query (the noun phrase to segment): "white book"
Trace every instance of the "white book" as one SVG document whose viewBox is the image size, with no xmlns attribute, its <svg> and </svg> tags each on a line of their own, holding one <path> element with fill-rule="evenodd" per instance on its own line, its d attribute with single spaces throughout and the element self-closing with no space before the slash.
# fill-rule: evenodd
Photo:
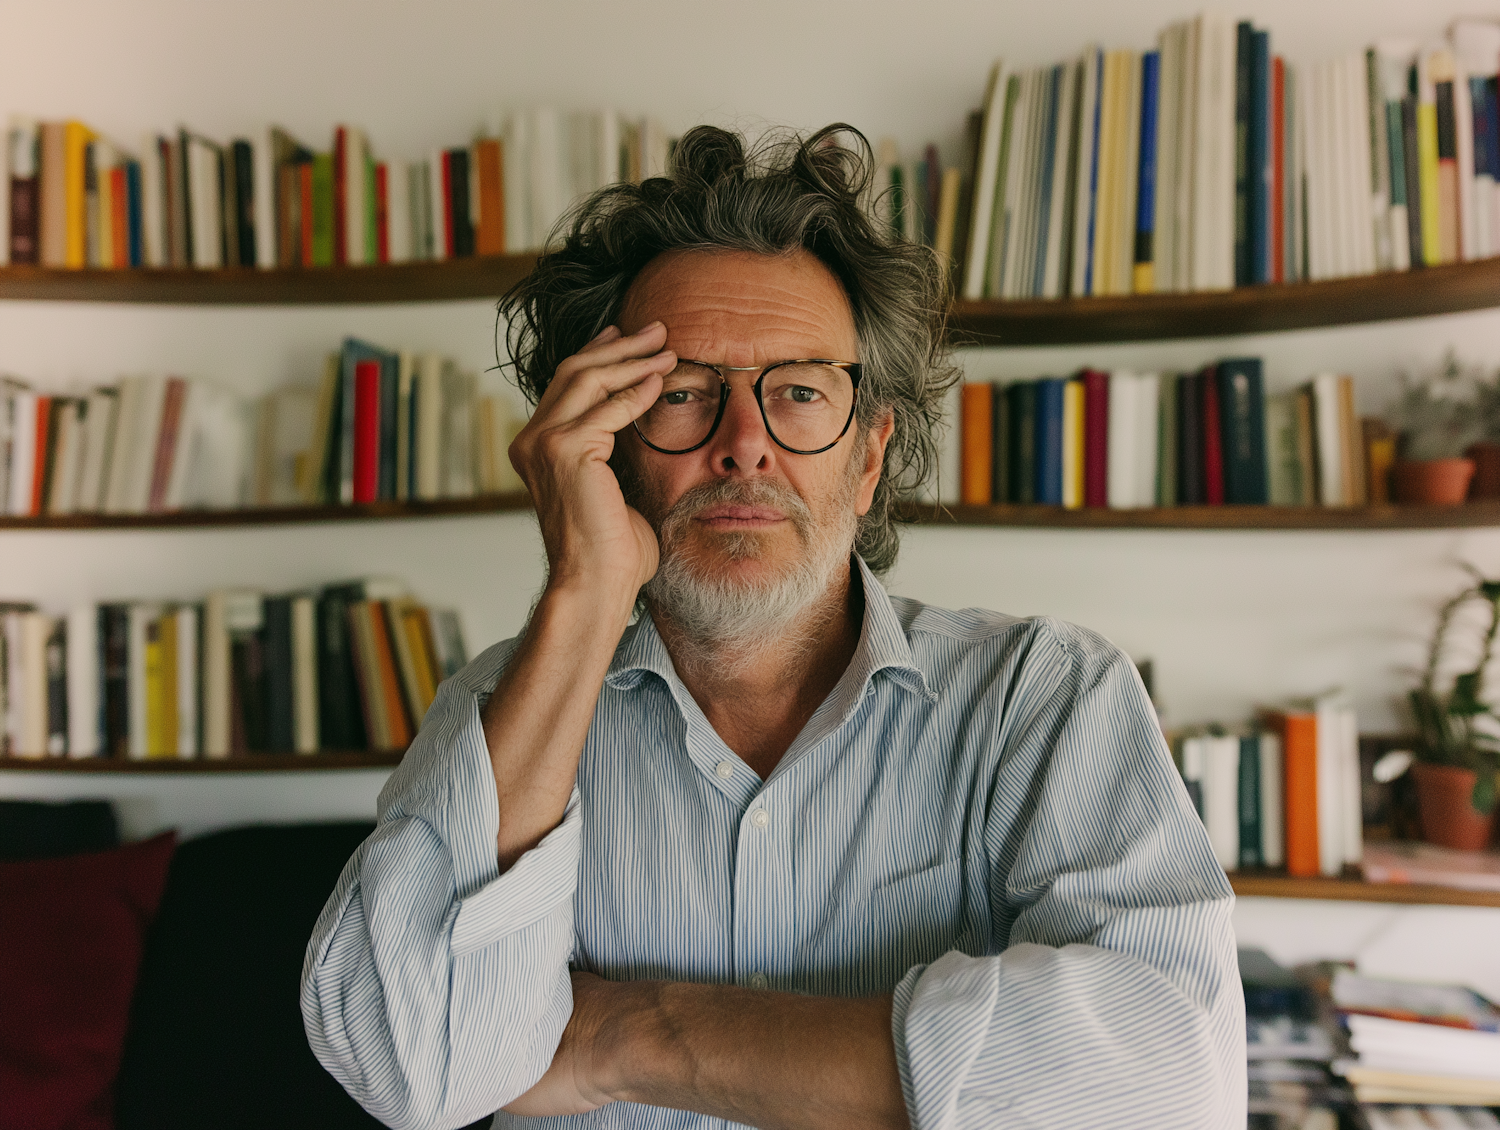
<svg viewBox="0 0 1500 1130">
<path fill-rule="evenodd" d="M 146 668 L 146 651 L 148 631 L 151 623 L 162 615 L 162 606 L 154 603 L 131 603 L 128 610 L 127 633 L 127 705 L 128 727 L 127 756 L 132 759 L 146 759 L 149 749 L 148 704 Z"/>
<path fill-rule="evenodd" d="M 1367 129 L 1371 152 L 1370 175 L 1371 209 L 1376 267 L 1378 271 L 1394 270 L 1395 252 L 1390 225 L 1391 197 L 1391 158 L 1386 116 L 1386 104 L 1383 94 L 1378 56 L 1373 47 L 1364 53 L 1364 74 L 1367 91 Z"/>
<path fill-rule="evenodd" d="M 81 460 L 83 453 L 83 425 L 81 416 L 84 402 L 74 399 L 58 399 L 53 400 L 53 412 L 57 414 L 53 458 L 53 471 L 46 507 L 48 514 L 69 514 L 74 512 L 78 483 L 81 476 Z"/>
<path fill-rule="evenodd" d="M 501 131 L 503 166 L 503 189 L 505 201 L 505 245 L 508 252 L 528 251 L 534 246 L 532 236 L 529 164 L 530 156 L 530 120 L 524 112 L 515 112 L 505 115 Z"/>
<path fill-rule="evenodd" d="M 1223 178 L 1219 156 L 1221 130 L 1233 131 L 1232 109 L 1227 119 L 1222 95 L 1225 43 L 1229 35 L 1226 18 L 1216 13 L 1204 13 L 1194 19 L 1195 65 L 1189 78 L 1192 94 L 1190 101 L 1195 108 L 1193 143 L 1193 203 L 1191 216 L 1192 290 L 1222 289 L 1232 286 L 1233 278 L 1224 279 L 1217 244 L 1221 237 Z"/>
<path fill-rule="evenodd" d="M 1155 504 L 1157 491 L 1161 397 L 1160 388 L 1161 379 L 1158 373 L 1138 374 L 1135 379 L 1135 446 L 1133 504 L 1138 507 L 1150 507 Z"/>
<path fill-rule="evenodd" d="M 343 156 L 343 176 L 345 188 L 344 227 L 345 260 L 348 264 L 361 265 L 371 261 L 370 249 L 366 248 L 366 197 L 367 145 L 363 130 L 346 126 Z"/>
<path fill-rule="evenodd" d="M 21 678 L 21 698 L 12 700 L 12 709 L 19 700 L 20 717 L 18 755 L 29 757 L 43 757 L 49 753 L 48 742 L 49 735 L 47 645 L 54 626 L 52 618 L 40 612 L 22 612 L 20 616 L 20 651 L 11 653 L 11 662 L 19 653 Z"/>
<path fill-rule="evenodd" d="M 108 513 L 125 513 L 130 472 L 132 443 L 141 409 L 144 377 L 126 377 L 121 380 L 118 387 L 113 438 L 110 444 L 103 473 L 101 511 Z"/>
<path fill-rule="evenodd" d="M 1025 75 L 1011 73 L 1003 76 L 1005 88 L 1001 93 L 1000 138 L 1001 161 L 997 167 L 991 222 L 984 258 L 983 296 L 997 299 L 1003 295 L 1008 249 L 1013 242 L 1013 216 L 1020 191 L 1020 161 L 1016 151 L 1023 144 L 1024 122 L 1019 116 L 1025 81 Z"/>
<path fill-rule="evenodd" d="M 1347 777 L 1344 767 L 1344 724 L 1341 716 L 1344 705 L 1341 693 L 1334 692 L 1315 699 L 1317 799 L 1316 797 L 1320 874 L 1336 878 L 1342 870 L 1348 833 L 1344 826 L 1348 809 L 1345 797 Z"/>
<path fill-rule="evenodd" d="M 256 267 L 269 269 L 276 267 L 277 245 L 277 234 L 275 199 L 276 190 L 275 151 L 271 126 L 265 126 L 251 139 L 252 185 L 252 198 Z"/>
<path fill-rule="evenodd" d="M 221 268 L 224 264 L 223 249 L 223 216 L 221 186 L 221 153 L 218 146 L 196 135 L 187 135 L 186 160 L 188 183 L 189 221 L 192 249 L 192 266 L 201 269 Z"/>
<path fill-rule="evenodd" d="M 1325 95 L 1327 63 L 1318 63 L 1308 67 L 1299 86 L 1300 116 L 1304 124 L 1303 147 L 1306 157 L 1306 217 L 1308 276 L 1313 282 L 1333 277 L 1332 267 L 1328 161 L 1329 146 Z"/>
<path fill-rule="evenodd" d="M 387 260 L 392 263 L 402 263 L 413 259 L 408 167 L 406 162 L 393 160 L 387 163 L 386 185 L 387 189 Z"/>
<path fill-rule="evenodd" d="M 426 225 L 431 234 L 428 259 L 443 260 L 448 258 L 449 235 L 444 200 L 442 168 L 444 155 L 442 149 L 434 149 L 429 154 L 427 165 L 428 177 L 425 198 L 427 219 Z"/>
<path fill-rule="evenodd" d="M 1355 266 L 1358 274 L 1374 274 L 1377 268 L 1375 196 L 1371 193 L 1370 172 L 1372 166 L 1370 85 L 1363 55 L 1353 55 L 1344 60 L 1345 81 L 1349 106 L 1347 145 L 1351 162 L 1351 233 L 1356 241 Z M 1381 212 L 1387 207 L 1382 199 Z"/>
<path fill-rule="evenodd" d="M 1012 151 L 1017 157 L 1011 168 L 1019 173 L 1018 192 L 1014 211 L 1009 218 L 1007 237 L 1003 296 L 1009 298 L 1031 298 L 1036 245 L 1036 222 L 1038 216 L 1042 150 L 1041 136 L 1044 131 L 1049 93 L 1048 73 L 1044 68 L 1027 72 L 1023 77 L 1017 123 L 1024 123 L 1024 129 L 1012 138 Z"/>
<path fill-rule="evenodd" d="M 1361 169 L 1354 161 L 1351 132 L 1358 127 L 1350 95 L 1349 58 L 1342 57 L 1332 61 L 1332 88 L 1331 124 L 1333 141 L 1335 206 L 1333 214 L 1338 223 L 1337 270 L 1339 277 L 1361 274 L 1362 251 L 1359 226 L 1360 203 L 1366 196 L 1367 166 Z"/>
<path fill-rule="evenodd" d="M 1185 292 L 1195 289 L 1196 236 L 1197 230 L 1196 210 L 1200 193 L 1196 183 L 1199 107 L 1198 103 L 1202 29 L 1200 21 L 1190 19 L 1181 25 L 1182 56 L 1179 95 L 1178 145 L 1174 261 L 1173 272 L 1176 292 Z"/>
<path fill-rule="evenodd" d="M 1183 44 L 1182 25 L 1176 22 L 1162 31 L 1158 38 L 1159 67 L 1158 74 L 1158 100 L 1156 126 L 1157 150 L 1156 181 L 1153 222 L 1153 287 L 1156 292 L 1170 292 L 1175 290 L 1176 219 L 1178 182 L 1177 165 L 1180 153 L 1178 133 L 1181 111 L 1182 48 Z"/>
<path fill-rule="evenodd" d="M 1202 785 L 1204 822 L 1217 860 L 1226 871 L 1234 871 L 1239 865 L 1239 826 L 1238 781 L 1239 739 L 1234 736 L 1203 737 L 1203 776 Z"/>
<path fill-rule="evenodd" d="M 299 754 L 315 754 L 319 747 L 319 721 L 317 687 L 317 649 L 315 623 L 315 599 L 310 596 L 297 596 L 291 600 L 291 623 L 294 750 Z"/>
<path fill-rule="evenodd" d="M 1325 506 L 1345 506 L 1343 475 L 1341 433 L 1337 375 L 1324 373 L 1316 376 L 1312 379 L 1313 423 L 1315 453 L 1318 481 L 1318 501 Z"/>
<path fill-rule="evenodd" d="M 95 389 L 87 398 L 83 418 L 82 443 L 82 458 L 73 508 L 79 512 L 89 513 L 103 510 L 103 493 L 113 439 L 119 400 L 118 390 L 111 389 Z"/>
<path fill-rule="evenodd" d="M 990 273 L 994 286 L 990 296 L 1008 298 L 1016 297 L 1021 266 L 1024 216 L 1032 180 L 1032 120 L 1036 97 L 1036 70 L 1020 74 L 1014 110 L 1010 113 L 1009 141 L 1004 204 L 999 216 L 992 244 Z"/>
<path fill-rule="evenodd" d="M 1285 861 L 1284 798 L 1284 753 L 1279 735 L 1273 732 L 1263 732 L 1259 734 L 1260 784 L 1261 861 L 1265 867 L 1281 867 Z"/>
<path fill-rule="evenodd" d="M 544 247 L 555 225 L 567 208 L 565 166 L 566 154 L 561 116 L 557 110 L 543 107 L 531 110 L 531 145 L 529 155 L 531 215 L 530 247 L 536 249 Z M 643 176 L 657 176 L 662 170 L 646 171 L 643 167 Z"/>
<path fill-rule="evenodd" d="M 442 443 L 444 399 L 443 394 L 443 358 L 434 354 L 425 354 L 419 359 L 416 377 L 416 498 L 430 500 L 442 497 Z"/>
<path fill-rule="evenodd" d="M 1081 76 L 1078 103 L 1077 159 L 1073 198 L 1071 253 L 1072 257 L 1068 294 L 1074 298 L 1091 294 L 1092 234 L 1095 226 L 1097 161 L 1099 135 L 1098 120 L 1103 54 L 1098 47 L 1091 46 L 1085 50 L 1079 61 Z"/>
<path fill-rule="evenodd" d="M 186 438 L 185 478 L 170 497 L 181 508 L 233 509 L 248 503 L 252 465 L 251 422 L 247 406 L 236 394 L 212 381 L 199 379 L 192 382 L 191 411 L 188 436 L 179 435 L 179 454 Z"/>
<path fill-rule="evenodd" d="M 67 616 L 66 627 L 67 704 L 68 710 L 68 755 L 74 758 L 98 757 L 102 746 L 100 728 L 100 668 L 99 610 L 97 604 L 89 603 L 72 608 Z"/>
<path fill-rule="evenodd" d="M 129 433 L 121 431 L 117 438 L 117 446 L 122 446 L 125 460 L 122 490 L 118 505 L 110 508 L 114 513 L 145 513 L 148 507 L 155 464 L 155 456 L 160 434 L 167 383 L 167 379 L 158 375 L 125 379 L 137 382 L 137 399 Z"/>
<path fill-rule="evenodd" d="M 1136 488 L 1138 452 L 1136 448 L 1139 431 L 1136 417 L 1139 404 L 1135 373 L 1115 371 L 1109 374 L 1107 441 L 1107 504 L 1112 509 L 1127 509 L 1137 506 Z"/>
<path fill-rule="evenodd" d="M 1041 296 L 1045 298 L 1061 298 L 1064 293 L 1065 273 L 1069 266 L 1066 243 L 1071 226 L 1069 213 L 1073 186 L 1068 174 L 1072 168 L 1077 129 L 1077 98 L 1081 66 L 1075 61 L 1062 66 L 1055 132 L 1053 165 L 1046 237 L 1046 253 Z"/>
<path fill-rule="evenodd" d="M 10 261 L 10 188 L 13 162 L 13 152 L 16 147 L 15 136 L 15 118 L 6 121 L 4 137 L 0 139 L 0 266 L 8 265 Z M 29 175 L 24 168 L 16 174 L 22 176 Z"/>
<path fill-rule="evenodd" d="M 177 669 L 175 679 L 177 698 L 176 708 L 177 726 L 176 746 L 177 756 L 182 759 L 197 758 L 199 725 L 198 710 L 199 703 L 198 624 L 199 611 L 196 606 L 184 604 L 176 606 L 174 620 L 177 635 L 176 644 Z"/>
<path fill-rule="evenodd" d="M 38 395 L 29 389 L 18 389 L 11 396 L 11 432 L 9 498 L 6 513 L 18 516 L 31 516 L 33 512 L 35 474 Z"/>
<path fill-rule="evenodd" d="M 141 219 L 143 264 L 148 267 L 166 266 L 163 239 L 165 211 L 160 147 L 161 139 L 158 134 L 148 131 L 141 136 Z"/>
</svg>

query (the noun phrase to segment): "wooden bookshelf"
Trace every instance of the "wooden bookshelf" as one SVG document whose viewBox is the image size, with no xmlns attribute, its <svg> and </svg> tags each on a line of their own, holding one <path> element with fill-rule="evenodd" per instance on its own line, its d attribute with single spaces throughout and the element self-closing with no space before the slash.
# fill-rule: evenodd
<svg viewBox="0 0 1500 1130">
<path fill-rule="evenodd" d="M 496 298 L 533 269 L 537 256 L 531 254 L 334 268 L 220 269 L 207 270 L 150 268 L 122 270 L 88 269 L 72 270 L 26 266 L 0 267 L 0 299 L 211 305 L 296 305 L 398 303 Z"/>
<path fill-rule="evenodd" d="M 1423 505 L 1374 505 L 1354 507 L 1192 506 L 1115 510 L 1103 508 L 1066 509 L 1055 506 L 1019 505 L 963 506 L 907 505 L 904 514 L 925 525 L 1032 527 L 1084 529 L 1407 530 L 1500 526 L 1500 501 L 1478 501 L 1455 506 Z"/>
<path fill-rule="evenodd" d="M 530 495 L 520 492 L 430 501 L 380 502 L 364 504 L 242 508 L 226 510 L 190 510 L 144 514 L 78 514 L 31 517 L 0 516 L 0 530 L 63 530 L 142 529 L 278 525 L 453 516 L 530 510 Z"/>
<path fill-rule="evenodd" d="M 1332 878 L 1295 878 L 1277 873 L 1237 872 L 1228 875 L 1237 896 L 1432 905 L 1458 905 L 1500 908 L 1500 892 L 1479 891 L 1433 885 L 1366 882 L 1356 877 Z"/>
<path fill-rule="evenodd" d="M 1500 307 L 1500 258 L 1314 283 L 1244 287 L 1229 291 L 1060 300 L 959 301 L 952 306 L 949 329 L 955 344 L 1034 345 L 1158 340 L 1269 332 L 1364 323 Z M 536 255 L 528 253 L 484 258 L 331 268 L 66 270 L 23 266 L 0 267 L 0 299 L 214 305 L 278 305 L 398 303 L 496 298 L 535 267 Z"/>
<path fill-rule="evenodd" d="M 1500 307 L 1500 257 L 1415 270 L 1311 283 L 1251 286 L 1227 291 L 1060 300 L 961 301 L 954 304 L 949 320 L 954 343 L 1020 346 L 1158 340 L 1260 333 L 1366 323 Z"/>
<path fill-rule="evenodd" d="M 1090 508 L 1068 510 L 1053 506 L 936 506 L 929 504 L 906 504 L 898 512 L 920 525 L 943 526 L 1091 529 L 1257 530 L 1407 530 L 1500 527 L 1500 501 L 1483 501 L 1454 506 L 1371 506 L 1340 508 L 1247 506 L 1203 506 L 1117 510 Z M 29 518 L 0 516 L 0 530 L 85 530 L 185 528 L 286 525 L 490 514 L 531 510 L 531 500 L 524 492 L 422 502 L 380 502 L 367 504 L 245 508 L 228 510 L 191 510 L 150 514 L 79 514 Z"/>
<path fill-rule="evenodd" d="M 93 775 L 110 774 L 147 774 L 252 773 L 387 768 L 399 764 L 405 750 L 388 751 L 331 751 L 308 755 L 285 753 L 247 755 L 214 759 L 203 758 L 189 759 L 166 758 L 143 760 L 108 758 L 24 757 L 0 756 L 0 772 L 12 771 Z"/>
</svg>

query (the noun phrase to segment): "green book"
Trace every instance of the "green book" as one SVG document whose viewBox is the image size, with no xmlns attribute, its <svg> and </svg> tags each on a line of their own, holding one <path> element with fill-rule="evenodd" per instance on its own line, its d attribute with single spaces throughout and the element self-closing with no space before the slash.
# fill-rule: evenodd
<svg viewBox="0 0 1500 1130">
<path fill-rule="evenodd" d="M 1015 382 L 1006 389 L 1010 401 L 1008 415 L 1009 437 L 1006 447 L 1009 464 L 1009 502 L 1028 504 L 1036 502 L 1036 383 L 1031 381 Z"/>
<path fill-rule="evenodd" d="M 1241 868 L 1260 867 L 1263 862 L 1261 850 L 1262 833 L 1261 822 L 1260 736 L 1253 733 L 1240 736 L 1238 770 L 1239 864 Z"/>
<path fill-rule="evenodd" d="M 365 192 L 365 209 L 364 214 L 366 263 L 379 263 L 379 253 L 378 238 L 379 224 L 376 176 L 376 163 L 367 151 L 365 158 L 366 171 L 364 180 Z"/>
<path fill-rule="evenodd" d="M 334 261 L 334 165 L 332 153 L 325 152 L 314 154 L 312 173 L 312 266 L 332 266 Z"/>
</svg>

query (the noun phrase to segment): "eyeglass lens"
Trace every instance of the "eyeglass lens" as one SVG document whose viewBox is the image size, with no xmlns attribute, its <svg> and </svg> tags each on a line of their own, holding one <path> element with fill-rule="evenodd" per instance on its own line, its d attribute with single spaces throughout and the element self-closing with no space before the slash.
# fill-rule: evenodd
<svg viewBox="0 0 1500 1130">
<path fill-rule="evenodd" d="M 837 441 L 849 422 L 854 400 L 854 385 L 849 373 L 838 366 L 816 362 L 795 362 L 767 368 L 758 385 L 765 422 L 774 439 L 785 447 L 806 452 L 824 448 Z M 717 369 L 684 360 L 664 379 L 662 391 L 655 403 L 636 422 L 647 442 L 664 451 L 686 451 L 701 445 L 709 438 L 719 413 L 723 384 Z"/>
</svg>

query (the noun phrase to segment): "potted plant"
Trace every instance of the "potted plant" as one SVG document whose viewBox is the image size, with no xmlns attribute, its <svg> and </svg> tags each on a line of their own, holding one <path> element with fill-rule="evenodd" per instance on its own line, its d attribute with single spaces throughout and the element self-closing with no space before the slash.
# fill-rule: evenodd
<svg viewBox="0 0 1500 1130">
<path fill-rule="evenodd" d="M 1464 502 L 1476 464 L 1463 453 L 1483 436 L 1483 425 L 1477 405 L 1474 376 L 1464 371 L 1451 351 L 1436 374 L 1423 379 L 1402 378 L 1402 391 L 1390 414 L 1392 423 L 1401 431 L 1397 462 L 1392 471 L 1393 493 L 1399 503 L 1456 504 Z"/>
<path fill-rule="evenodd" d="M 1483 718 L 1496 719 L 1495 711 L 1483 699 L 1484 680 L 1500 622 L 1500 580 L 1489 580 L 1467 565 L 1475 583 L 1449 600 L 1440 612 L 1422 681 L 1409 695 L 1417 728 L 1416 763 L 1411 767 L 1416 783 L 1424 838 L 1433 843 L 1468 851 L 1484 847 L 1492 837 L 1495 820 L 1497 771 L 1500 767 L 1500 739 L 1480 727 Z M 1459 674 L 1446 694 L 1437 689 L 1438 672 L 1457 613 L 1467 604 L 1478 601 L 1486 606 L 1488 622 L 1482 638 L 1481 652 L 1475 669 Z"/>
<path fill-rule="evenodd" d="M 1477 382 L 1475 389 L 1477 414 L 1481 428 L 1481 438 L 1469 446 L 1463 454 L 1475 461 L 1476 469 L 1470 488 L 1468 497 L 1473 500 L 1500 499 L 1500 371 L 1490 379 Z"/>
</svg>

